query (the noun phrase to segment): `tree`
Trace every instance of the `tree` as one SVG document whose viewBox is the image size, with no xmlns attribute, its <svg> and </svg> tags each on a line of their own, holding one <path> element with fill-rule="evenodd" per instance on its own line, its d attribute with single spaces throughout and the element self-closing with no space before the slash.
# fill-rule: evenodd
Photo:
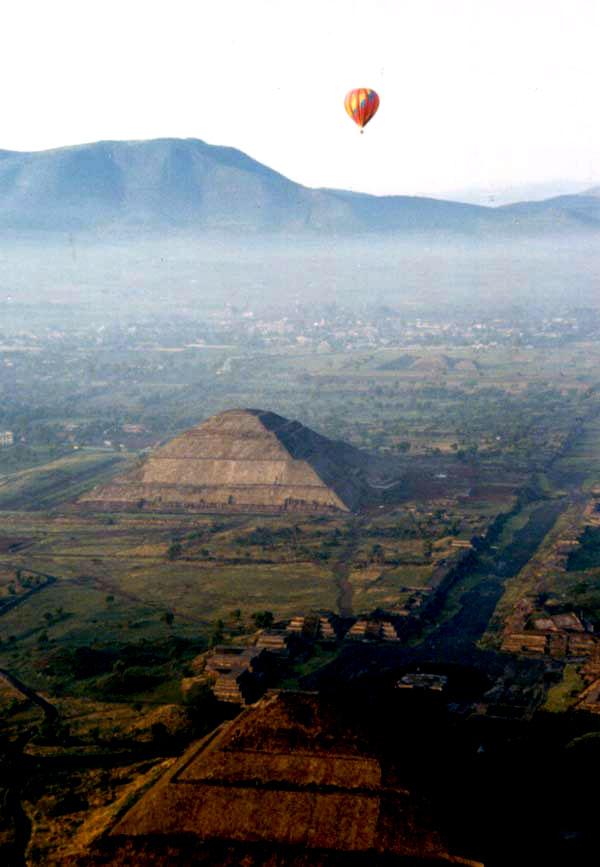
<svg viewBox="0 0 600 867">
<path fill-rule="evenodd" d="M 165 747 L 168 743 L 170 738 L 169 731 L 165 724 L 159 721 L 151 724 L 151 734 L 152 740 L 156 745 Z"/>
<path fill-rule="evenodd" d="M 380 544 L 374 544 L 371 548 L 370 554 L 370 558 L 371 562 L 381 564 L 385 563 L 385 552 L 383 548 Z"/>
<path fill-rule="evenodd" d="M 266 611 L 256 612 L 251 616 L 256 627 L 257 628 L 262 629 L 271 627 L 274 621 L 274 616 L 271 611 L 265 610 Z"/>
<path fill-rule="evenodd" d="M 167 556 L 170 561 L 174 561 L 180 557 L 182 552 L 182 547 L 181 543 L 177 542 L 173 542 L 169 547 L 167 551 Z"/>
<path fill-rule="evenodd" d="M 224 637 L 224 625 L 223 620 L 219 619 L 215 622 L 213 632 L 210 639 L 210 646 L 213 647 L 222 642 Z"/>
</svg>

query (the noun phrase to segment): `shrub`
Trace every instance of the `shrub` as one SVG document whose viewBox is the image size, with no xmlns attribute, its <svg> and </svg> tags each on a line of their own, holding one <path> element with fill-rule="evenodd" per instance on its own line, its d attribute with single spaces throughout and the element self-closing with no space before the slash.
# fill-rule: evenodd
<svg viewBox="0 0 600 867">
<path fill-rule="evenodd" d="M 267 628 L 271 627 L 274 621 L 274 616 L 271 611 L 265 610 L 266 611 L 256 612 L 251 616 L 256 627 L 257 628 Z"/>
<path fill-rule="evenodd" d="M 167 551 L 167 556 L 169 560 L 173 561 L 180 557 L 182 553 L 182 547 L 181 543 L 177 542 L 173 542 L 169 547 Z"/>
</svg>

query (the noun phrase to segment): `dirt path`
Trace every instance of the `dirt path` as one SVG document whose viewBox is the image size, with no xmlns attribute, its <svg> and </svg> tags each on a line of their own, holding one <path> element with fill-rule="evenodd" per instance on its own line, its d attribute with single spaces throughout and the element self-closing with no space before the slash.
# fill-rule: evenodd
<svg viewBox="0 0 600 867">
<path fill-rule="evenodd" d="M 0 617 L 15 607 L 23 603 L 39 592 L 51 586 L 57 580 L 52 576 L 44 575 L 42 576 L 47 580 L 42 584 L 35 586 L 26 592 L 13 597 L 4 598 L 0 604 Z M 34 570 L 25 570 L 34 574 L 41 574 L 32 571 Z"/>
<path fill-rule="evenodd" d="M 51 704 L 45 699 L 5 669 L 0 669 L 0 677 L 9 685 L 18 691 L 28 699 L 42 709 L 48 721 L 52 722 L 58 718 L 58 712 L 55 706 Z"/>
<path fill-rule="evenodd" d="M 353 617 L 352 585 L 349 580 L 353 556 L 359 544 L 360 538 L 359 530 L 365 518 L 357 518 L 352 522 L 349 541 L 342 549 L 332 567 L 332 571 L 338 592 L 336 601 L 338 612 L 343 617 Z"/>
<path fill-rule="evenodd" d="M 23 481 L 23 488 L 11 494 L 2 495 L 2 511 L 42 511 L 57 502 L 66 501 L 73 498 L 75 492 L 79 493 L 79 486 L 84 485 L 97 479 L 97 484 L 123 460 L 117 455 L 112 455 L 90 467 L 86 467 L 78 474 L 69 476 L 65 470 L 54 468 L 46 478 L 40 478 L 37 484 L 32 487 L 27 487 L 27 482 L 35 477 L 37 468 L 17 472 L 14 476 L 8 477 L 1 483 L 0 487 L 5 487 L 16 482 Z"/>
</svg>

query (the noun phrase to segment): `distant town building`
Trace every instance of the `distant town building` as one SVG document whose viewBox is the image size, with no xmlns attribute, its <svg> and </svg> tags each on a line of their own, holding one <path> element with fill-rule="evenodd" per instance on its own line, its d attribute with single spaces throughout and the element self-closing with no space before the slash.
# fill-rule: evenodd
<svg viewBox="0 0 600 867">
<path fill-rule="evenodd" d="M 346 635 L 346 639 L 353 640 L 364 640 L 367 636 L 367 632 L 368 622 L 365 620 L 358 620 L 349 630 Z"/>
<path fill-rule="evenodd" d="M 287 627 L 287 632 L 290 634 L 302 635 L 304 631 L 305 627 L 306 618 L 303 616 L 294 616 L 290 621 Z"/>
<path fill-rule="evenodd" d="M 331 621 L 331 614 L 327 612 L 323 613 L 315 613 L 307 615 L 297 615 L 290 620 L 286 628 L 288 635 L 293 635 L 301 637 L 309 641 L 335 641 L 337 637 L 336 633 Z"/>
<path fill-rule="evenodd" d="M 0 447 L 5 447 L 14 445 L 14 436 L 12 431 L 0 431 Z"/>
<path fill-rule="evenodd" d="M 250 667 L 253 659 L 261 652 L 252 646 L 239 646 L 221 645 L 214 648 L 214 649 L 207 659 L 205 668 L 206 672 L 215 674 L 236 672 L 238 674 Z"/>
<path fill-rule="evenodd" d="M 446 676 L 429 673 L 415 672 L 404 675 L 396 682 L 396 688 L 401 689 L 409 689 L 424 690 L 436 692 L 442 692 L 446 689 L 448 680 Z"/>
<path fill-rule="evenodd" d="M 258 636 L 255 646 L 257 650 L 266 650 L 272 653 L 283 655 L 287 654 L 287 631 L 284 629 L 265 629 Z"/>
<path fill-rule="evenodd" d="M 515 653 L 530 653 L 550 656 L 555 658 L 568 657 L 590 657 L 599 645 L 598 639 L 593 633 L 592 625 L 582 621 L 573 611 L 561 614 L 538 617 L 533 622 L 534 630 L 525 629 L 506 633 L 501 646 L 503 651 Z"/>
<path fill-rule="evenodd" d="M 336 640 L 337 636 L 330 619 L 326 616 L 321 616 L 319 619 L 319 637 L 325 641 L 332 641 Z"/>
<path fill-rule="evenodd" d="M 464 539 L 453 539 L 450 544 L 452 548 L 469 549 L 473 548 L 472 542 L 468 540 Z"/>
<path fill-rule="evenodd" d="M 383 621 L 381 624 L 381 632 L 380 636 L 382 640 L 387 641 L 398 641 L 399 639 L 396 629 L 392 623 L 388 621 Z"/>
<path fill-rule="evenodd" d="M 398 641 L 399 639 L 396 629 L 392 622 L 388 621 L 358 619 L 346 634 L 345 638 L 351 640 L 392 641 Z"/>
<path fill-rule="evenodd" d="M 233 646 L 224 645 L 216 647 L 206 660 L 205 671 L 212 680 L 212 687 L 215 697 L 220 701 L 245 705 L 246 701 L 243 686 L 243 676 L 253 671 L 253 662 L 260 653 L 260 649 L 250 646 Z"/>
</svg>

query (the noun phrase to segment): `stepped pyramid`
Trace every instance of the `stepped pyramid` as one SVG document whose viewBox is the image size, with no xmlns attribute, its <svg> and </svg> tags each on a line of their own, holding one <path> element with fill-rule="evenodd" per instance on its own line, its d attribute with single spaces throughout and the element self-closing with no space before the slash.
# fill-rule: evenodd
<svg viewBox="0 0 600 867">
<path fill-rule="evenodd" d="M 91 491 L 80 499 L 80 504 L 105 509 L 139 509 L 157 511 L 211 512 L 216 511 L 277 513 L 286 511 L 345 512 L 357 510 L 368 490 L 365 472 L 370 458 L 350 445 L 329 440 L 295 421 L 290 421 L 274 413 L 255 409 L 237 409 L 224 412 L 189 430 L 153 452 L 139 468 Z"/>
</svg>

